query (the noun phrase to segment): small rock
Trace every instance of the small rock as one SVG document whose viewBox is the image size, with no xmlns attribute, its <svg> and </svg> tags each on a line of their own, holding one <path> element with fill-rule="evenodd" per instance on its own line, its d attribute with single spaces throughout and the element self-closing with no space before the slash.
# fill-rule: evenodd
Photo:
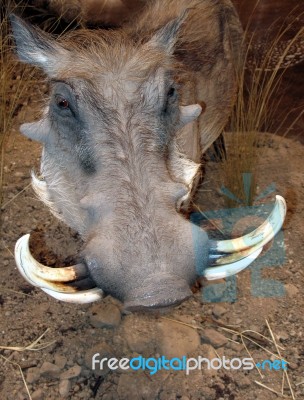
<svg viewBox="0 0 304 400">
<path fill-rule="evenodd" d="M 81 366 L 77 365 L 76 365 L 61 373 L 60 378 L 61 380 L 65 380 L 70 379 L 77 377 L 81 374 L 81 370 L 82 370 Z"/>
<path fill-rule="evenodd" d="M 99 354 L 96 360 L 101 360 L 104 358 L 110 358 L 115 357 L 113 350 L 104 342 L 101 342 L 101 343 L 94 346 L 86 351 L 84 362 L 85 360 L 85 363 L 86 367 L 90 369 L 95 375 L 96 376 L 102 376 L 106 375 L 109 371 L 109 369 L 107 365 L 102 369 L 100 369 L 100 366 L 97 362 L 95 365 L 95 369 L 93 369 L 92 360 L 93 362 L 93 357 L 95 354 Z"/>
<path fill-rule="evenodd" d="M 225 336 L 213 329 L 205 329 L 204 331 L 200 332 L 202 343 L 212 344 L 211 345 L 216 349 L 225 345 L 228 341 L 228 340 Z"/>
<path fill-rule="evenodd" d="M 252 382 L 248 377 L 241 374 L 240 373 L 237 380 L 236 378 L 236 383 L 239 388 L 244 389 L 252 385 Z"/>
<path fill-rule="evenodd" d="M 178 357 L 182 357 L 196 350 L 200 344 L 200 339 L 199 335 L 196 330 L 190 327 L 171 321 L 164 320 L 158 324 L 157 346 L 157 350 L 159 354 L 163 355 L 169 358 Z"/>
<path fill-rule="evenodd" d="M 71 383 L 70 381 L 66 379 L 67 380 L 61 380 L 59 384 L 59 393 L 61 396 L 62 397 L 66 397 L 68 396 L 71 389 Z"/>
<path fill-rule="evenodd" d="M 288 369 L 295 370 L 299 367 L 298 366 L 297 363 L 291 362 L 289 362 L 288 367 Z"/>
<path fill-rule="evenodd" d="M 240 343 L 229 342 L 227 345 L 227 347 L 228 347 L 235 352 L 238 352 L 240 355 L 241 350 L 243 349 L 243 345 Z"/>
<path fill-rule="evenodd" d="M 286 292 L 289 297 L 293 297 L 297 295 L 299 291 L 299 290 L 295 285 L 291 284 L 285 284 L 285 288 Z"/>
<path fill-rule="evenodd" d="M 93 306 L 91 309 L 90 324 L 96 328 L 114 328 L 118 327 L 121 321 L 121 315 L 120 311 L 118 307 L 111 303 L 100 303 Z"/>
<path fill-rule="evenodd" d="M 201 356 L 210 360 L 214 358 L 217 358 L 217 355 L 214 348 L 209 344 L 202 344 L 200 347 L 200 348 L 199 352 Z"/>
<path fill-rule="evenodd" d="M 40 372 L 41 376 L 54 379 L 58 378 L 60 374 L 60 368 L 56 365 L 49 362 L 44 362 L 41 367 L 40 370 Z"/>
<path fill-rule="evenodd" d="M 64 356 L 57 354 L 56 353 L 54 359 L 55 365 L 57 365 L 61 370 L 66 366 L 67 362 L 67 358 Z"/>
<path fill-rule="evenodd" d="M 230 325 L 239 326 L 242 324 L 242 319 L 237 317 L 230 317 L 229 319 L 229 323 Z"/>
<path fill-rule="evenodd" d="M 280 332 L 276 334 L 277 338 L 282 342 L 286 341 L 290 338 L 289 337 L 288 333 L 284 331 L 280 331 Z"/>
<path fill-rule="evenodd" d="M 130 350 L 139 354 L 143 355 L 144 357 L 148 357 L 155 352 L 155 344 L 153 330 L 149 324 L 148 325 L 138 320 L 137 316 L 133 315 L 129 315 L 124 318 L 123 326 L 124 330 L 123 336 L 127 343 Z"/>
<path fill-rule="evenodd" d="M 34 383 L 39 380 L 40 376 L 40 372 L 39 368 L 33 367 L 35 368 L 30 368 L 27 370 L 26 381 L 26 382 L 30 384 Z"/>
<path fill-rule="evenodd" d="M 216 389 L 217 392 L 220 393 L 224 394 L 226 390 L 225 391 L 226 387 L 226 386 L 223 381 L 219 380 L 217 380 L 215 385 Z M 222 397 L 220 397 L 215 400 L 226 400 Z"/>
<path fill-rule="evenodd" d="M 226 308 L 225 308 L 222 306 L 218 304 L 216 305 L 215 305 L 212 312 L 213 312 L 213 315 L 217 318 L 219 318 L 227 312 Z"/>
<path fill-rule="evenodd" d="M 31 396 L 32 400 L 44 400 L 45 397 L 44 396 L 42 389 L 37 389 L 36 391 L 31 394 Z"/>
</svg>

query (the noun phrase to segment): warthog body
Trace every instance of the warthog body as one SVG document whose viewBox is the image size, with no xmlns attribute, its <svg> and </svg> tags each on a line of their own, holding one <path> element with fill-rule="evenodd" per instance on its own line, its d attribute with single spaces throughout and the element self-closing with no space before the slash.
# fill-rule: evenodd
<svg viewBox="0 0 304 400">
<path fill-rule="evenodd" d="M 47 35 L 29 26 L 16 17 L 12 17 L 12 25 L 20 59 L 41 67 L 49 77 L 51 88 L 50 100 L 41 121 L 23 125 L 21 131 L 30 138 L 42 142 L 44 146 L 41 167 L 42 182 L 33 176 L 34 189 L 58 217 L 82 234 L 85 243 L 82 264 L 71 268 L 71 276 L 61 282 L 72 280 L 87 281 L 83 278 L 87 273 L 97 288 L 85 292 L 88 302 L 100 295 L 101 289 L 125 302 L 126 309 L 136 309 L 168 306 L 179 302 L 191 295 L 190 288 L 199 274 L 206 274 L 210 251 L 216 252 L 218 246 L 210 243 L 205 232 L 189 222 L 177 211 L 189 201 L 201 155 L 217 137 L 226 123 L 235 93 L 235 66 L 241 41 L 241 31 L 238 19 L 229 0 L 156 0 L 149 3 L 136 18 L 117 30 L 75 31 L 56 41 Z M 22 274 L 32 283 L 58 298 L 69 301 L 84 300 L 68 284 L 57 286 L 58 278 L 49 279 L 53 273 L 32 261 L 29 268 L 22 261 L 22 245 L 16 248 L 16 260 Z M 247 253 L 235 259 L 228 258 L 227 263 L 246 257 Z M 247 245 L 227 253 L 248 249 Z M 255 247 L 253 259 L 259 254 Z M 202 113 L 201 103 L 207 106 Z"/>
</svg>

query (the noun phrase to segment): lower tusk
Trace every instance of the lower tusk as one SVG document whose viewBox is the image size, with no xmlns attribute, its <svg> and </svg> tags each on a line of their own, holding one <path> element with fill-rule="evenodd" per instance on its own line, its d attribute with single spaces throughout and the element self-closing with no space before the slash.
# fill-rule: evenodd
<svg viewBox="0 0 304 400">
<path fill-rule="evenodd" d="M 66 268 L 58 268 L 59 272 L 57 275 L 56 268 L 53 269 L 40 264 L 34 259 L 29 250 L 29 239 L 30 235 L 25 235 L 17 241 L 15 248 L 15 260 L 19 271 L 24 278 L 26 280 L 31 284 L 36 287 L 47 289 L 61 293 L 68 293 L 70 294 L 79 292 L 78 288 L 72 285 L 64 284 L 69 280 L 74 281 L 76 277 L 80 277 L 83 273 L 75 274 L 75 271 L 68 270 L 67 275 L 63 275 Z M 67 267 L 72 269 L 75 267 Z M 53 278 L 50 280 L 47 278 Z M 78 266 L 74 266 L 78 268 Z"/>
<path fill-rule="evenodd" d="M 238 261 L 223 265 L 224 266 L 207 268 L 203 271 L 203 275 L 207 280 L 211 280 L 222 279 L 234 275 L 238 273 L 249 266 L 260 254 L 262 252 L 262 248 L 259 248 L 252 253 L 248 256 Z"/>
<path fill-rule="evenodd" d="M 78 264 L 74 266 L 69 267 L 57 268 L 53 268 L 45 266 L 41 264 L 31 255 L 29 247 L 29 243 L 30 235 L 28 234 L 20 238 L 17 242 L 15 248 L 15 257 L 18 268 L 22 270 L 28 277 L 33 275 L 44 280 L 52 282 L 69 282 L 75 280 L 82 279 L 87 277 L 88 273 L 87 269 L 84 264 Z"/>
<path fill-rule="evenodd" d="M 210 246 L 210 251 L 220 253 L 232 253 L 242 251 L 257 245 L 261 243 L 265 244 L 271 240 L 279 231 L 283 225 L 286 214 L 286 204 L 284 198 L 278 195 L 277 194 L 275 205 L 271 213 L 262 225 L 252 232 L 239 238 L 229 240 L 217 241 L 211 241 Z"/>
<path fill-rule="evenodd" d="M 44 292 L 58 300 L 71 303 L 84 304 L 91 303 L 100 300 L 104 297 L 104 294 L 102 290 L 98 288 L 94 288 L 89 290 L 82 291 L 77 293 L 59 293 L 59 292 L 44 288 L 41 288 Z"/>
<path fill-rule="evenodd" d="M 58 292 L 63 293 L 77 293 L 78 289 L 72 286 L 72 287 L 66 284 L 62 284 L 55 282 L 49 282 L 35 275 L 31 270 L 27 270 L 23 265 L 22 259 L 19 259 L 19 263 L 16 257 L 16 263 L 19 270 L 19 271 L 26 281 L 27 281 L 32 285 L 36 287 L 38 287 L 42 289 L 47 289 Z"/>
<path fill-rule="evenodd" d="M 202 275 L 206 277 L 209 280 L 224 278 L 237 273 L 244 269 L 254 261 L 261 252 L 264 245 L 271 241 L 273 238 L 279 231 L 283 225 L 286 213 L 286 204 L 284 199 L 280 196 L 276 196 L 276 203 L 271 213 L 264 223 L 258 228 L 252 232 L 242 237 L 236 239 L 223 241 L 212 241 L 210 246 L 209 261 L 209 267 L 204 270 Z"/>
<path fill-rule="evenodd" d="M 103 297 L 103 291 L 97 287 L 90 289 L 84 290 L 81 288 L 85 288 L 94 283 L 89 280 L 91 279 L 86 279 L 88 274 L 86 268 L 83 264 L 79 264 L 72 267 L 60 268 L 53 268 L 47 267 L 37 262 L 30 253 L 29 246 L 29 241 L 30 235 L 25 235 L 17 241 L 15 248 L 15 258 L 18 269 L 22 276 L 31 284 L 36 287 L 38 287 L 51 296 L 62 301 L 82 304 L 89 303 L 99 300 Z M 70 283 L 64 283 L 70 281 Z"/>
</svg>

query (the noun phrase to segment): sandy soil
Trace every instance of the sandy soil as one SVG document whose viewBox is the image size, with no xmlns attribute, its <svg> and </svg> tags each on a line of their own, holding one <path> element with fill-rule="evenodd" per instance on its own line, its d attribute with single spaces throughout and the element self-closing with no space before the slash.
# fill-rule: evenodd
<svg viewBox="0 0 304 400">
<path fill-rule="evenodd" d="M 237 297 L 231 302 L 209 303 L 203 298 L 202 289 L 197 288 L 192 298 L 166 314 L 139 314 L 123 315 L 119 302 L 108 297 L 104 302 L 82 306 L 61 303 L 27 284 L 17 271 L 13 255 L 15 241 L 25 233 L 34 232 L 31 245 L 36 257 L 50 265 L 56 265 L 68 257 L 73 258 L 79 247 L 78 236 L 58 222 L 35 196 L 30 186 L 30 170 L 39 166 L 40 146 L 17 134 L 18 125 L 25 115 L 19 115 L 8 144 L 5 169 L 6 175 L 4 204 L 1 211 L 1 226 L 0 346 L 27 346 L 46 331 L 41 343 L 54 342 L 38 351 L 6 349 L 0 351 L 0 398 L 4 400 L 30 399 L 21 376 L 22 371 L 32 399 L 133 399 L 185 400 L 189 399 L 270 400 L 282 397 L 258 385 L 256 380 L 281 393 L 283 371 L 263 371 L 264 379 L 257 370 L 195 370 L 187 376 L 184 371 L 160 371 L 153 375 L 146 371 L 131 372 L 102 370 L 94 372 L 91 367 L 92 354 L 98 352 L 104 355 L 116 357 L 135 357 L 141 354 L 145 357 L 180 356 L 187 353 L 189 357 L 249 357 L 237 332 L 244 330 L 252 330 L 271 337 L 266 324 L 266 318 L 273 331 L 283 357 L 289 362 L 288 373 L 295 399 L 304 399 L 304 349 L 303 344 L 304 300 L 302 295 L 304 282 L 303 261 L 304 176 L 303 171 L 304 147 L 300 143 L 287 139 L 270 136 L 263 157 L 259 163 L 258 194 L 274 182 L 277 192 L 286 198 L 288 209 L 287 217 L 281 237 L 285 252 L 285 259 L 280 261 L 275 247 L 269 260 L 274 261 L 264 267 L 261 276 L 279 282 L 285 290 L 280 297 L 258 297 L 257 285 L 253 288 L 251 277 L 255 268 L 259 268 L 258 262 L 237 277 Z M 204 212 L 224 208 L 224 196 L 219 192 L 223 182 L 223 165 L 209 161 L 206 170 L 206 177 L 200 192 L 200 207 Z M 248 332 L 263 349 L 245 339 L 245 344 L 256 362 L 276 358 L 265 350 L 277 354 L 277 349 L 264 338 Z M 283 384 L 286 398 L 292 398 L 285 376 Z M 233 293 L 233 280 L 226 283 L 226 293 Z M 224 292 L 215 288 L 212 293 L 218 301 Z M 274 197 L 273 193 L 257 203 L 271 203 Z M 228 325 L 233 326 L 232 334 L 221 328 Z M 244 225 L 237 225 L 235 232 L 244 229 Z"/>
</svg>

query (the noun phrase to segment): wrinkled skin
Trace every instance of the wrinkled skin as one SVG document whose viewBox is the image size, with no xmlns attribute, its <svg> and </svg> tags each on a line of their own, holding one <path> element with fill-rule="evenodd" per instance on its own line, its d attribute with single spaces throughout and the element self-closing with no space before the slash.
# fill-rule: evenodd
<svg viewBox="0 0 304 400">
<path fill-rule="evenodd" d="M 166 18 L 162 26 L 142 37 L 143 25 L 113 32 L 76 32 L 59 42 L 28 26 L 16 18 L 12 18 L 13 31 L 20 59 L 43 68 L 50 80 L 51 91 L 49 103 L 40 122 L 22 125 L 21 131 L 30 138 L 42 142 L 44 147 L 40 173 L 46 183 L 46 189 L 39 193 L 41 198 L 58 217 L 81 234 L 84 240 L 83 261 L 96 285 L 124 302 L 127 309 L 137 309 L 175 305 L 192 294 L 190 288 L 197 277 L 193 233 L 199 238 L 199 250 L 202 264 L 206 264 L 209 247 L 207 235 L 189 222 L 178 211 L 183 202 L 190 196 L 194 180 L 199 168 L 197 156 L 181 156 L 177 147 L 178 137 L 187 134 L 189 140 L 197 141 L 194 121 L 202 111 L 199 105 L 181 109 L 181 98 L 188 99 L 180 86 L 187 73 L 181 62 L 188 59 L 182 47 L 176 48 L 181 33 L 186 37 L 188 20 L 195 11 L 181 12 L 189 2 L 176 1 L 176 19 Z M 208 10 L 207 19 L 213 18 L 214 42 L 201 43 L 206 59 L 201 68 L 204 74 L 219 74 L 221 62 L 215 57 L 230 58 L 225 52 L 229 44 L 223 42 L 223 27 L 218 24 L 218 10 L 222 4 L 229 8 L 228 20 L 233 12 L 229 2 L 219 2 L 210 10 L 210 1 L 191 1 L 193 7 L 199 4 Z M 230 77 L 225 77 L 228 87 L 216 89 L 227 93 L 218 99 L 224 113 L 220 119 L 209 106 L 219 93 L 211 93 L 214 80 L 204 86 L 207 91 L 202 98 L 193 98 L 194 102 L 205 101 L 207 105 L 205 125 L 200 121 L 214 140 L 225 123 L 233 96 L 232 69 Z M 188 74 L 195 74 L 198 61 L 196 56 L 189 59 Z M 199 153 L 213 140 L 202 134 L 201 145 L 195 153 Z"/>
</svg>

